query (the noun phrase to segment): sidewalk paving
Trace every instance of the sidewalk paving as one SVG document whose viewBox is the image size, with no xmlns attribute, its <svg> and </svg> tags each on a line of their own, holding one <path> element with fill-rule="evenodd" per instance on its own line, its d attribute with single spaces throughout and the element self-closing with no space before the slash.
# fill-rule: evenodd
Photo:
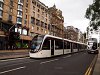
<svg viewBox="0 0 100 75">
<path fill-rule="evenodd" d="M 100 75 L 100 49 L 99 52 L 98 56 L 97 61 L 94 68 L 93 75 Z"/>
<path fill-rule="evenodd" d="M 27 49 L 23 49 L 25 50 L 0 50 L 0 60 L 13 58 L 26 57 L 30 56 L 29 55 L 29 50 Z"/>
</svg>

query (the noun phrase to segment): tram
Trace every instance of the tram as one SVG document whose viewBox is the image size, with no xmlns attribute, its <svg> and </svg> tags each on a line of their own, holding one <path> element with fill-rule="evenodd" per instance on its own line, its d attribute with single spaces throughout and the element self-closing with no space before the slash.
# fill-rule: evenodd
<svg viewBox="0 0 100 75">
<path fill-rule="evenodd" d="M 86 44 L 73 41 L 66 39 L 65 39 L 58 37 L 50 35 L 36 35 L 32 40 L 31 45 L 31 49 L 29 53 L 30 58 L 43 58 L 55 56 L 60 55 L 64 55 L 65 54 L 77 52 L 86 50 L 87 46 Z"/>
<path fill-rule="evenodd" d="M 99 53 L 98 48 L 98 43 L 96 38 L 89 38 L 88 43 L 88 50 L 87 51 L 89 54 L 92 53 L 98 54 Z"/>
</svg>

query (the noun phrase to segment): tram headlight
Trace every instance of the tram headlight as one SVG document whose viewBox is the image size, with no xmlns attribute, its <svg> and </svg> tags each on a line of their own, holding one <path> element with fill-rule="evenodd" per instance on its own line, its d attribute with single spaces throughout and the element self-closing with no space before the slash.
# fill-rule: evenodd
<svg viewBox="0 0 100 75">
<path fill-rule="evenodd" d="M 38 49 L 34 49 L 34 50 L 29 51 L 32 53 L 34 53 L 38 52 Z"/>
</svg>

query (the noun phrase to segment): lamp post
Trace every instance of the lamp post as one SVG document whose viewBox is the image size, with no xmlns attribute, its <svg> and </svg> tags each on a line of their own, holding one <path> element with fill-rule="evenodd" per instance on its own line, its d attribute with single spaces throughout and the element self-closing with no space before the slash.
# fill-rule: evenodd
<svg viewBox="0 0 100 75">
<path fill-rule="evenodd" d="M 9 32 L 8 32 L 10 36 L 11 29 L 16 25 L 15 23 L 13 26 L 10 27 L 9 29 Z M 9 45 L 11 50 L 12 49 L 12 46 L 11 45 Z M 9 39 L 10 39 L 8 35 L 8 39 L 10 41 Z M 10 43 L 9 44 L 10 44 Z"/>
</svg>

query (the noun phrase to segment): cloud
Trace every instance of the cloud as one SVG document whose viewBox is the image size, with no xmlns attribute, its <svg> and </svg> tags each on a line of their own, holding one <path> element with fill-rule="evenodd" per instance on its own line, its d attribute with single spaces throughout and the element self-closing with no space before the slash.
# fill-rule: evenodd
<svg viewBox="0 0 100 75">
<path fill-rule="evenodd" d="M 87 26 L 89 25 L 89 20 L 88 20 L 84 17 L 85 15 L 86 9 L 88 8 L 89 4 L 92 4 L 93 0 L 39 0 L 41 1 L 46 5 L 50 7 L 51 7 L 55 4 L 58 10 L 59 8 L 62 12 L 64 17 L 64 22 L 68 24 L 66 25 L 71 25 L 71 24 L 76 27 L 83 31 L 85 31 Z M 84 25 L 84 29 L 83 27 Z"/>
</svg>

